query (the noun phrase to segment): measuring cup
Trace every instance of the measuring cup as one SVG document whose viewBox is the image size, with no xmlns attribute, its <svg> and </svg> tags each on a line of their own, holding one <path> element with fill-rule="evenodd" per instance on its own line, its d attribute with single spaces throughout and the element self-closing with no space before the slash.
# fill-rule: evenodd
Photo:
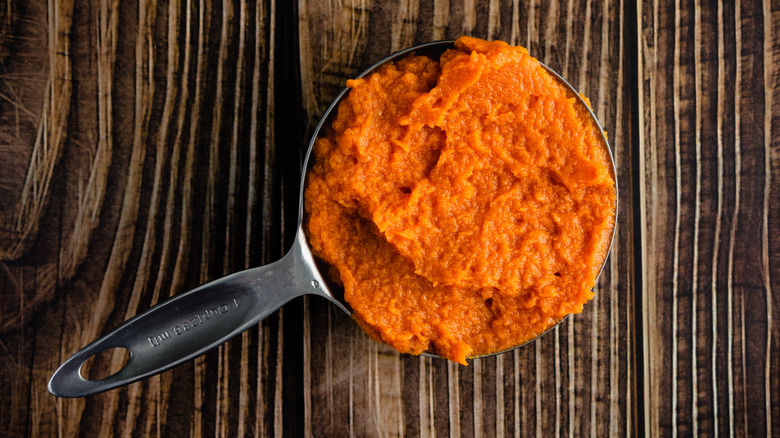
<svg viewBox="0 0 780 438">
<path fill-rule="evenodd" d="M 348 92 L 345 88 L 326 110 L 314 132 L 307 151 L 301 180 L 297 234 L 292 247 L 282 259 L 267 265 L 239 272 L 202 285 L 195 289 L 175 296 L 130 319 L 77 352 L 57 369 L 48 383 L 48 389 L 53 395 L 61 397 L 81 397 L 117 388 L 160 373 L 197 357 L 216 347 L 255 325 L 292 299 L 307 294 L 318 295 L 327 299 L 347 314 L 351 314 L 350 307 L 343 297 L 343 289 L 324 278 L 308 244 L 303 224 L 305 220 L 304 195 L 307 175 L 313 164 L 312 149 L 321 129 L 331 123 L 337 106 Z M 129 349 L 129 359 L 121 370 L 101 380 L 87 380 L 81 374 L 82 365 L 92 356 L 113 348 Z M 437 59 L 446 50 L 454 47 L 454 41 L 441 41 L 416 46 L 393 54 L 373 65 L 357 77 L 367 76 L 384 64 L 414 53 Z M 582 100 L 574 89 L 554 71 L 544 66 L 555 77 L 568 87 L 577 98 Z M 616 181 L 614 164 L 607 140 L 603 138 L 604 144 L 609 153 L 613 177 Z M 590 112 L 594 125 L 603 133 L 595 115 Z"/>
</svg>

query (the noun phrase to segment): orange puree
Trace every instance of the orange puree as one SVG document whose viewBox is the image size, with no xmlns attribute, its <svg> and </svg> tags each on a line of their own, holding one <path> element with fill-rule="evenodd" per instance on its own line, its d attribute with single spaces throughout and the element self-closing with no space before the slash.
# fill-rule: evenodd
<svg viewBox="0 0 780 438">
<path fill-rule="evenodd" d="M 333 266 L 357 321 L 370 335 L 402 352 L 417 354 L 428 351 L 464 364 L 466 358 L 501 351 L 533 339 L 568 314 L 582 311 L 583 304 L 594 296 L 591 290 L 608 250 L 615 219 L 615 186 L 605 145 L 587 110 L 575 96 L 521 47 L 463 37 L 437 61 L 421 56 L 411 56 L 383 67 L 367 78 L 347 81 L 351 93 L 341 103 L 331 128 L 316 142 L 314 166 L 305 192 L 309 240 L 315 254 Z"/>
</svg>

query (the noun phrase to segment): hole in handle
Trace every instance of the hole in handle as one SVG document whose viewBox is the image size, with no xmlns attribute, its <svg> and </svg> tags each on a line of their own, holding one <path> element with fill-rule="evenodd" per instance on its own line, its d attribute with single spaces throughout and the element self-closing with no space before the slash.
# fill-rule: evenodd
<svg viewBox="0 0 780 438">
<path fill-rule="evenodd" d="M 80 374 L 82 378 L 92 381 L 97 381 L 105 379 L 115 374 L 124 368 L 130 356 L 130 352 L 127 348 L 121 347 L 116 347 L 107 349 L 92 356 L 85 361 L 80 368 Z"/>
</svg>

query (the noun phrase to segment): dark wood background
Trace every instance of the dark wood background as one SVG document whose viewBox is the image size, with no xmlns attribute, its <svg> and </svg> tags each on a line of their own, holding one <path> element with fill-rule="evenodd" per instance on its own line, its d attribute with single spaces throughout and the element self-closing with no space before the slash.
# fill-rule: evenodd
<svg viewBox="0 0 780 438">
<path fill-rule="evenodd" d="M 0 434 L 7 436 L 183 436 L 420 436 L 691 436 L 780 436 L 780 2 L 517 0 L 291 1 L 207 0 L 0 0 Z M 399 354 L 368 339 L 347 316 L 319 298 L 295 299 L 254 329 L 189 364 L 126 388 L 77 400 L 56 399 L 46 392 L 46 381 L 60 363 L 79 348 L 142 309 L 210 279 L 278 259 L 291 244 L 296 224 L 301 161 L 314 124 L 348 79 L 391 52 L 413 45 L 465 34 L 523 45 L 589 97 L 610 138 L 617 163 L 620 203 L 618 234 L 592 303 L 541 339 L 513 352 L 461 365 Z M 122 357 L 103 356 L 91 364 L 91 373 L 116 368 Z"/>
</svg>

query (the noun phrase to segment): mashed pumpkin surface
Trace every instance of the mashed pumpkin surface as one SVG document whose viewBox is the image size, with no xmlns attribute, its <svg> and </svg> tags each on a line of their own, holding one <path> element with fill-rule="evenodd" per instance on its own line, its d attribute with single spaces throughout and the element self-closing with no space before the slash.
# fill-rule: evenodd
<svg viewBox="0 0 780 438">
<path fill-rule="evenodd" d="M 315 142 L 315 161 L 305 191 L 308 238 L 314 253 L 331 265 L 358 322 L 372 337 L 406 353 L 432 352 L 463 364 L 468 357 L 498 352 L 531 340 L 568 314 L 578 312 L 593 295 L 591 290 L 607 253 L 615 220 L 616 192 L 608 153 L 597 128 L 580 101 L 521 47 L 463 37 L 438 60 L 413 55 L 383 67 L 366 78 L 346 82 L 351 92 L 340 104 L 333 125 Z"/>
</svg>

